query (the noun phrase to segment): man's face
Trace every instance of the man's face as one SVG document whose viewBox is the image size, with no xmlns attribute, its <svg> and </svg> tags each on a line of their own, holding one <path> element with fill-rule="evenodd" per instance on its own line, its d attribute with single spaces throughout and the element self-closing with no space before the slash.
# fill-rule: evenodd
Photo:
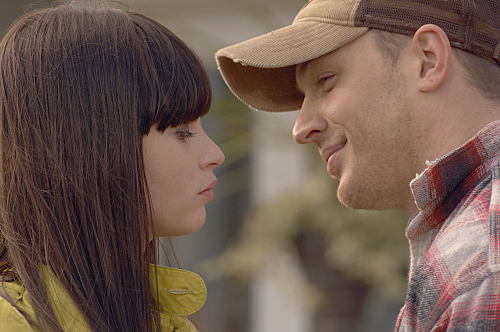
<svg viewBox="0 0 500 332">
<path fill-rule="evenodd" d="M 330 175 L 340 180 L 337 195 L 343 204 L 352 208 L 376 209 L 404 208 L 413 200 L 408 184 L 415 175 L 416 157 L 414 147 L 418 138 L 415 126 L 415 112 L 412 108 L 408 91 L 408 76 L 399 62 L 393 66 L 380 52 L 377 48 L 372 34 L 369 32 L 349 44 L 333 52 L 298 66 L 296 75 L 298 88 L 304 93 L 304 101 L 293 131 L 294 139 L 299 143 L 314 143 L 318 145 L 320 154 L 327 164 L 327 170 Z"/>
</svg>

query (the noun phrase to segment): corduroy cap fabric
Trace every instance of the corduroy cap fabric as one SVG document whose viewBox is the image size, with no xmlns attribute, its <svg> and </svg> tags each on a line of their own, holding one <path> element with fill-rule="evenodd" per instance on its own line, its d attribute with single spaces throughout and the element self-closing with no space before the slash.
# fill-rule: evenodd
<svg viewBox="0 0 500 332">
<path fill-rule="evenodd" d="M 500 0 L 311 0 L 300 11 L 291 25 L 266 34 L 219 50 L 216 54 L 216 61 L 223 77 L 230 90 L 242 101 L 253 109 L 274 112 L 297 110 L 301 108 L 303 95 L 297 90 L 295 76 L 295 65 L 317 58 L 345 45 L 365 33 L 371 28 L 412 36 L 424 24 L 434 24 L 440 27 L 447 35 L 452 46 L 500 64 Z"/>
</svg>

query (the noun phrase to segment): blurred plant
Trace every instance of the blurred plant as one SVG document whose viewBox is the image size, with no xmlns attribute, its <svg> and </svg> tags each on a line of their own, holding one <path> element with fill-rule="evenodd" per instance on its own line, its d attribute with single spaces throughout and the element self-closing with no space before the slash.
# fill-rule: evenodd
<svg viewBox="0 0 500 332">
<path fill-rule="evenodd" d="M 341 205 L 336 197 L 337 182 L 323 175 L 324 171 L 312 173 L 310 181 L 299 191 L 255 210 L 242 225 L 240 235 L 220 256 L 203 264 L 204 276 L 210 279 L 230 276 L 245 281 L 253 280 L 265 267 L 279 269 L 279 264 L 268 263 L 275 257 L 281 256 L 285 253 L 296 255 L 295 239 L 300 234 L 309 231 L 315 231 L 323 234 L 326 244 L 325 260 L 327 265 L 342 272 L 354 280 L 360 280 L 382 291 L 389 297 L 403 297 L 406 289 L 406 275 L 408 256 L 408 245 L 404 234 L 407 217 L 402 211 L 377 211 L 351 210 Z M 302 287 L 294 287 L 294 289 L 309 289 L 309 306 L 314 309 L 322 302 L 313 285 L 302 283 Z M 297 279 L 292 284 L 301 283 Z"/>
<path fill-rule="evenodd" d="M 220 256 L 204 262 L 200 268 L 206 280 L 230 277 L 247 282 L 256 279 L 263 271 L 273 274 L 290 294 L 312 309 L 317 309 L 323 301 L 320 290 L 309 282 L 299 272 L 301 264 L 295 241 L 300 234 L 317 231 L 323 235 L 326 245 L 324 257 L 328 266 L 341 272 L 354 280 L 360 280 L 392 298 L 401 298 L 405 295 L 408 258 L 408 244 L 404 234 L 408 216 L 403 211 L 376 211 L 352 210 L 342 206 L 336 197 L 337 181 L 330 178 L 324 171 L 324 163 L 318 171 L 320 159 L 315 150 L 314 157 L 309 157 L 311 174 L 305 185 L 291 194 L 253 209 L 240 227 L 239 236 L 230 243 Z M 226 89 L 216 89 L 218 93 L 212 112 L 208 116 L 216 127 L 210 135 L 226 154 L 226 161 L 220 168 L 218 177 L 224 189 L 217 194 L 220 199 L 248 189 L 249 181 L 249 158 L 252 140 L 250 132 L 253 111 L 238 100 Z M 290 267 L 298 273 L 289 273 Z"/>
</svg>

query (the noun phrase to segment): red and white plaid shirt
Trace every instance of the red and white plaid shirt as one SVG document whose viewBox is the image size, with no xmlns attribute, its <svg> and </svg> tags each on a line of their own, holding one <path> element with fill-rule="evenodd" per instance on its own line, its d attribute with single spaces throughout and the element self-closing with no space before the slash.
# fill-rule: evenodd
<svg viewBox="0 0 500 332">
<path fill-rule="evenodd" d="M 500 331 L 500 121 L 492 122 L 468 142 L 456 150 L 434 162 L 410 184 L 415 200 L 420 211 L 410 221 L 405 232 L 410 244 L 411 260 L 408 290 L 405 304 L 398 318 L 395 331 L 403 332 L 418 331 L 461 331 Z"/>
</svg>

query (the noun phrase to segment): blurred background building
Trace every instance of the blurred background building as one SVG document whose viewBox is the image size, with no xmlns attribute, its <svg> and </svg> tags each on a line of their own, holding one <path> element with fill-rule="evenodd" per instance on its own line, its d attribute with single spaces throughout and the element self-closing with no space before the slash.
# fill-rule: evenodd
<svg viewBox="0 0 500 332">
<path fill-rule="evenodd" d="M 208 288 L 208 301 L 198 316 L 193 318 L 207 332 L 352 332 L 379 332 L 392 330 L 399 309 L 404 299 L 408 251 L 404 231 L 407 217 L 398 211 L 380 212 L 352 211 L 341 206 L 335 196 L 336 182 L 327 175 L 326 168 L 315 147 L 296 145 L 290 136 L 297 112 L 278 114 L 255 112 L 238 101 L 226 88 L 216 68 L 214 54 L 218 49 L 290 24 L 307 0 L 122 0 L 120 7 L 128 7 L 162 23 L 190 45 L 203 61 L 211 77 L 214 95 L 213 111 L 201 121 L 208 133 L 226 154 L 226 162 L 217 171 L 218 183 L 213 201 L 207 205 L 207 219 L 203 228 L 195 234 L 172 239 L 182 268 L 197 272 L 205 278 Z M 30 9 L 50 6 L 57 2 L 42 0 L 0 0 L 0 36 L 4 33 L 15 19 Z M 169 264 L 165 257 L 161 263 Z"/>
</svg>

